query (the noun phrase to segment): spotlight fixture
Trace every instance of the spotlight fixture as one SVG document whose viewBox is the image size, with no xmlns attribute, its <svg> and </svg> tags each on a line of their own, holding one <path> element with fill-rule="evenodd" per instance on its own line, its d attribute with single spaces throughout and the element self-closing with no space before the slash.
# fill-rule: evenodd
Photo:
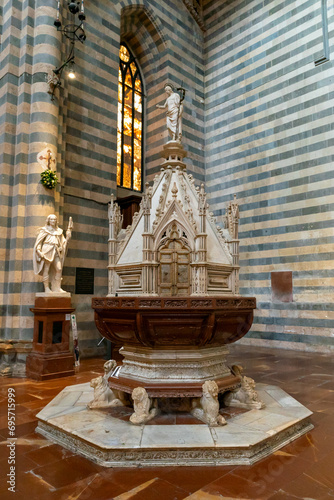
<svg viewBox="0 0 334 500">
<path fill-rule="evenodd" d="M 62 33 L 70 40 L 71 47 L 68 55 L 64 63 L 53 71 L 53 75 L 48 77 L 49 91 L 48 91 L 51 95 L 51 100 L 54 100 L 56 88 L 61 87 L 61 76 L 65 67 L 70 66 L 67 75 L 70 79 L 75 79 L 74 62 L 74 57 L 75 41 L 78 40 L 81 44 L 86 40 L 86 36 L 83 25 L 86 18 L 84 11 L 84 0 L 78 1 L 72 1 L 68 2 L 68 9 L 73 17 L 73 22 L 62 27 L 62 24 L 60 20 L 60 0 L 58 0 L 57 9 L 57 17 L 54 22 L 54 26 Z M 79 22 L 76 25 L 75 18 L 77 13 Z"/>
</svg>

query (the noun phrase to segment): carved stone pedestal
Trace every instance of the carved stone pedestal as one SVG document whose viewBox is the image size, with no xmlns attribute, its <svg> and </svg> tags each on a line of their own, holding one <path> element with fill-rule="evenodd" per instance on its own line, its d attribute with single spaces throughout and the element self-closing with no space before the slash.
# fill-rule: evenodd
<svg viewBox="0 0 334 500">
<path fill-rule="evenodd" d="M 186 350 L 176 349 L 155 349 L 143 347 L 126 346 L 119 351 L 124 357 L 122 365 L 116 369 L 109 379 L 109 384 L 112 389 L 131 393 L 134 388 L 139 386 L 145 388 L 150 397 L 180 398 L 189 397 L 200 397 L 202 393 L 202 384 L 208 380 L 216 380 L 220 391 L 230 390 L 238 386 L 241 378 L 233 375 L 226 364 L 226 357 L 228 353 L 226 346 L 211 348 L 190 348 Z"/>
<path fill-rule="evenodd" d="M 70 315 L 74 310 L 71 306 L 71 297 L 65 295 L 53 297 L 49 295 L 35 297 L 35 307 L 30 310 L 34 313 L 34 329 L 33 348 L 31 353 L 27 356 L 26 367 L 27 377 L 39 380 L 43 380 L 67 376 L 74 374 L 73 364 L 74 362 L 73 355 L 69 349 L 69 341 L 70 319 L 66 319 L 66 315 Z"/>
</svg>

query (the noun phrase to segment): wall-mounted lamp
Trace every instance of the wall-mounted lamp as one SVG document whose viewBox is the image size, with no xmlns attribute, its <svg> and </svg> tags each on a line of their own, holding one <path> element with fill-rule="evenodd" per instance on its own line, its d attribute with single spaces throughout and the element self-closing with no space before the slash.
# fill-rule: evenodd
<svg viewBox="0 0 334 500">
<path fill-rule="evenodd" d="M 84 0 L 78 1 L 72 1 L 68 2 L 68 9 L 74 18 L 74 22 L 62 27 L 62 24 L 60 20 L 60 0 L 58 0 L 57 9 L 57 17 L 54 22 L 54 24 L 58 31 L 62 32 L 70 41 L 71 45 L 70 51 L 64 63 L 53 71 L 53 75 L 49 76 L 47 80 L 49 87 L 48 93 L 51 93 L 51 100 L 54 100 L 56 88 L 61 87 L 61 74 L 66 66 L 69 70 L 67 74 L 70 79 L 75 79 L 74 63 L 74 55 L 75 41 L 77 40 L 82 43 L 86 40 L 86 36 L 83 25 L 86 18 L 84 11 Z M 79 21 L 76 25 L 75 20 L 76 13 L 78 16 Z"/>
</svg>

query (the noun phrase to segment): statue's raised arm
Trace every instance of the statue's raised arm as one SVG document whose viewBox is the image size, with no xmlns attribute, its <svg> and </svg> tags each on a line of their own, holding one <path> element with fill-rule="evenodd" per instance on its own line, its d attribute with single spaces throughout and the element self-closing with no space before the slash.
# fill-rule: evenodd
<svg viewBox="0 0 334 500">
<path fill-rule="evenodd" d="M 176 141 L 181 142 L 182 136 L 182 117 L 183 109 L 184 89 L 178 89 L 182 91 L 182 97 L 176 92 L 171 84 L 166 84 L 164 88 L 167 95 L 167 99 L 163 105 L 157 105 L 155 106 L 161 109 L 166 109 L 167 127 L 170 136 L 172 141 Z"/>
</svg>

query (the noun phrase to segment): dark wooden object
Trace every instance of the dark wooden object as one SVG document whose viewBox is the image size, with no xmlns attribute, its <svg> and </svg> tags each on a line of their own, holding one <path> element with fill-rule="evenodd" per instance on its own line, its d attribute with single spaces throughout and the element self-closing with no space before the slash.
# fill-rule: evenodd
<svg viewBox="0 0 334 500">
<path fill-rule="evenodd" d="M 189 297 L 115 297 L 93 298 L 92 306 L 95 311 L 95 319 L 96 325 L 102 335 L 112 342 L 118 345 L 144 347 L 148 348 L 156 353 L 160 350 L 191 351 L 201 354 L 207 348 L 217 347 L 237 341 L 245 335 L 251 327 L 253 319 L 253 311 L 256 307 L 256 299 L 245 297 Z M 140 386 L 145 388 L 149 397 L 168 398 L 191 397 L 201 397 L 203 381 L 183 381 L 167 380 L 151 381 L 119 376 L 119 370 L 116 370 L 109 379 L 109 384 L 111 388 L 130 394 L 134 388 Z M 235 389 L 240 383 L 240 377 L 232 374 L 213 377 L 221 393 Z"/>
<path fill-rule="evenodd" d="M 253 311 L 256 307 L 256 299 L 245 297 L 181 297 L 183 298 L 169 297 L 164 298 L 154 297 L 141 298 L 135 297 L 92 298 L 92 306 L 95 311 L 95 323 L 102 336 L 114 343 L 124 345 L 135 345 L 156 348 L 167 348 L 212 347 L 232 343 L 243 337 L 250 329 L 253 319 Z"/>
<path fill-rule="evenodd" d="M 123 198 L 119 198 L 116 200 L 119 206 L 120 206 L 121 212 L 123 216 L 123 223 L 122 227 L 127 229 L 127 226 L 132 224 L 133 215 L 138 212 L 140 207 L 141 197 L 139 196 L 133 195 Z"/>
<path fill-rule="evenodd" d="M 34 327 L 33 348 L 31 353 L 27 356 L 26 367 L 26 372 L 28 377 L 39 380 L 44 380 L 72 375 L 75 373 L 73 368 L 74 360 L 73 355 L 69 349 L 69 342 L 70 320 L 66 319 L 66 315 L 71 314 L 74 310 L 71 305 L 71 297 L 36 297 L 35 302 L 35 307 L 30 310 L 34 313 Z"/>
</svg>

